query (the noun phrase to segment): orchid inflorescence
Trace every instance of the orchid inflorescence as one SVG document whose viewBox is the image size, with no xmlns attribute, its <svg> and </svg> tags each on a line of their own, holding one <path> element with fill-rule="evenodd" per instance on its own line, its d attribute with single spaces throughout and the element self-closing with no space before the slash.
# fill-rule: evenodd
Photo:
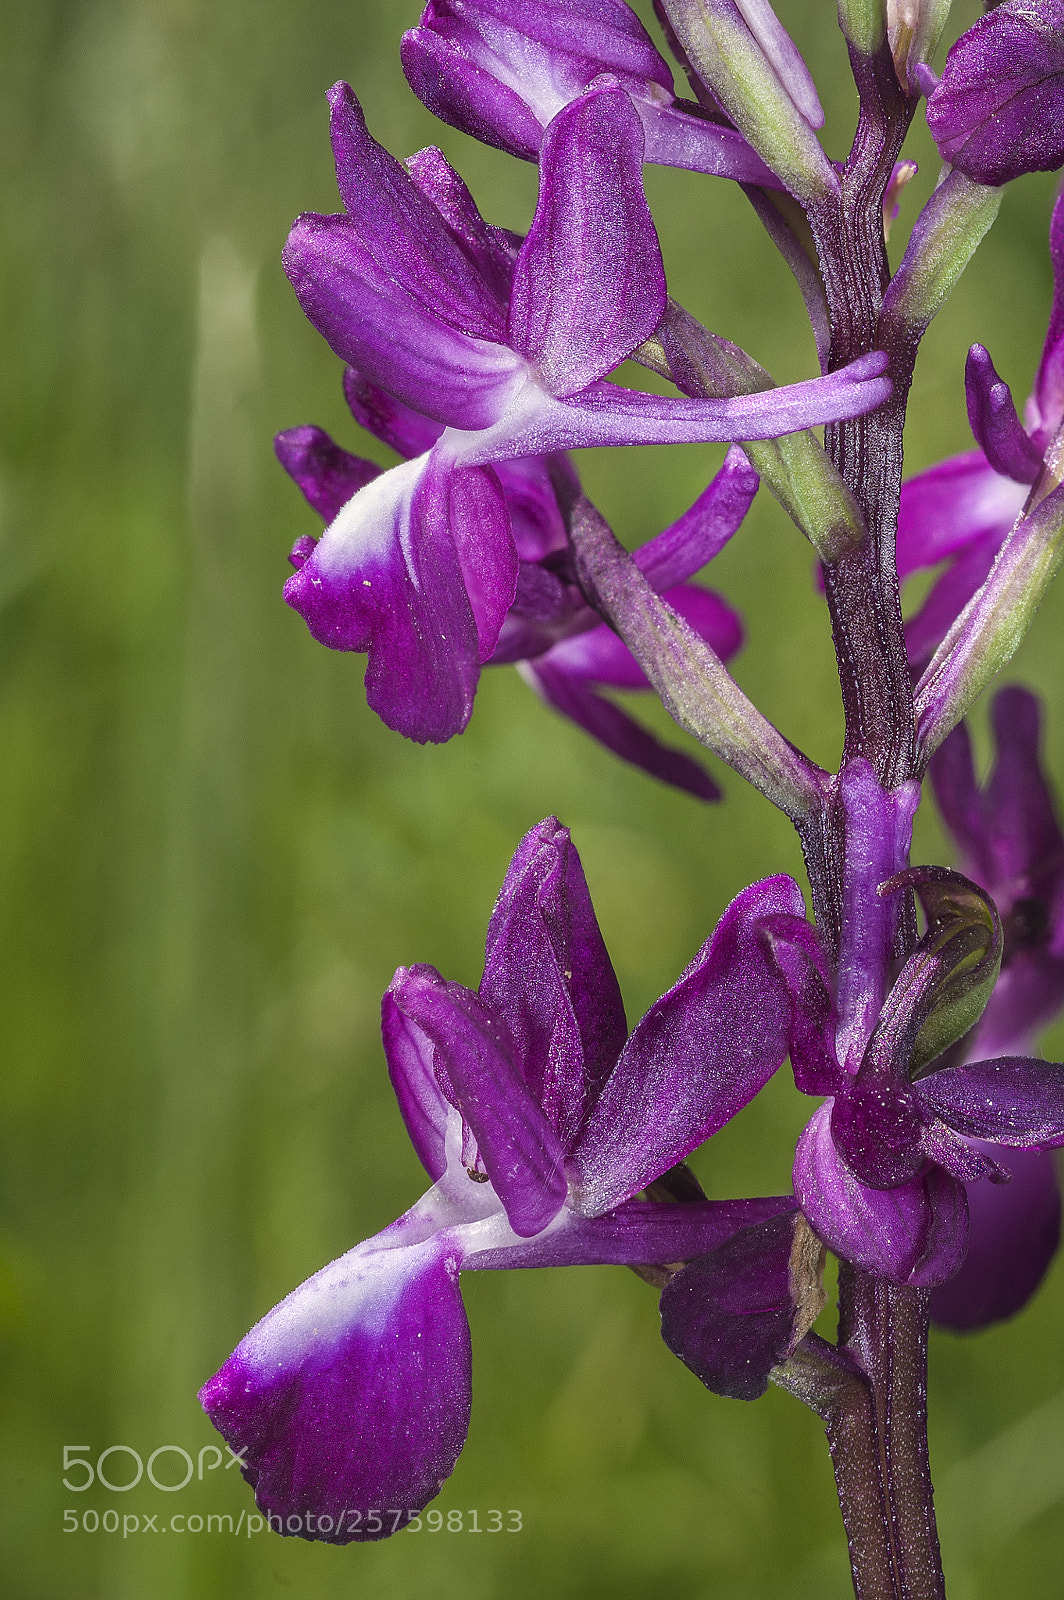
<svg viewBox="0 0 1064 1600">
<path fill-rule="evenodd" d="M 1035 1055 L 1038 1032 L 1064 1008 L 1064 841 L 1040 764 L 1038 703 L 1017 686 L 994 697 L 995 767 L 981 787 L 963 717 L 1018 646 L 1064 549 L 1064 198 L 1049 224 L 1054 289 L 1043 353 L 1023 422 L 985 347 L 971 347 L 964 384 L 976 449 L 902 482 L 904 408 L 921 337 L 995 217 L 1006 181 L 1064 165 L 1064 9 L 1059 0 L 1005 0 L 963 34 L 933 71 L 950 0 L 838 0 L 861 112 L 851 155 L 837 164 L 824 154 L 816 84 L 766 0 L 655 0 L 659 23 L 693 96 L 676 96 L 672 66 L 623 0 L 432 0 L 400 49 L 409 85 L 441 120 L 539 168 L 538 202 L 524 237 L 490 224 L 438 148 L 398 162 L 373 139 L 351 87 L 331 90 L 331 135 L 343 212 L 297 218 L 282 259 L 304 312 L 340 358 L 352 418 L 402 458 L 385 471 L 307 425 L 277 435 L 277 456 L 327 527 L 296 540 L 285 597 L 327 647 L 366 654 L 366 700 L 387 725 L 417 742 L 448 741 L 469 723 L 481 666 L 513 664 L 544 700 L 625 761 L 705 802 L 721 792 L 701 763 L 658 740 L 604 690 L 652 688 L 678 723 L 792 818 L 805 852 L 811 904 L 790 876 L 769 877 L 738 894 L 695 959 L 630 1032 L 574 843 L 553 817 L 519 843 L 489 924 L 483 976 L 475 992 L 422 965 L 398 970 L 382 1001 L 383 1046 L 401 1114 L 432 1187 L 402 1218 L 315 1275 L 259 1321 L 201 1393 L 208 1415 L 240 1456 L 271 1527 L 340 1543 L 396 1531 L 349 1508 L 423 1508 L 456 1465 L 470 1414 L 470 1349 L 458 1275 L 480 1269 L 623 1262 L 660 1287 L 664 1341 L 713 1392 L 752 1400 L 773 1380 L 811 1404 L 826 1424 L 859 1597 L 943 1594 L 927 1460 L 924 1382 L 928 1320 L 973 1329 L 1014 1314 L 1036 1289 L 1058 1245 L 1061 1204 L 1052 1150 L 1064 1144 L 1064 1068 Z M 693 581 L 738 531 L 763 480 L 815 550 L 838 658 L 847 733 L 837 774 L 814 764 L 755 708 L 726 669 L 743 624 L 723 597 Z M 641 172 L 651 161 L 739 183 L 801 287 L 823 372 L 789 387 L 671 298 Z M 727 442 L 725 463 L 688 511 L 629 554 L 583 491 L 571 449 L 681 441 Z M 708 1201 L 685 1160 L 747 1105 L 788 1058 L 797 1088 L 817 1101 L 793 1157 L 793 1194 Z M 901 146 L 922 101 L 945 168 L 892 275 L 883 237 L 914 168 Z M 912 822 L 927 777 L 964 868 L 910 865 Z M 834 1342 L 818 1333 L 825 1251 L 839 1258 L 840 1322 Z M 921 609 L 903 623 L 899 580 L 943 563 Z M 666 396 L 608 381 L 630 359 L 674 385 Z"/>
</svg>

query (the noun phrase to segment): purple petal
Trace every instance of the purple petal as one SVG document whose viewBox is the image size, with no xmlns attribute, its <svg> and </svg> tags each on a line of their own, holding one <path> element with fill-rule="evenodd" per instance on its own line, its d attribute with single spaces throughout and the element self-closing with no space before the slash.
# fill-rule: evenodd
<svg viewBox="0 0 1064 1600">
<path fill-rule="evenodd" d="M 1035 482 L 1042 469 L 1042 454 L 1031 441 L 1018 419 L 1010 389 L 997 373 L 990 355 L 982 345 L 971 346 L 966 364 L 965 378 L 968 415 L 973 434 L 993 471 L 1029 486 Z"/>
<path fill-rule="evenodd" d="M 791 878 L 781 875 L 750 886 L 731 902 L 712 936 L 676 985 L 652 1006 L 634 1030 L 595 1109 L 572 1164 L 579 1190 L 572 1207 L 585 1214 L 601 1213 L 627 1198 L 686 1156 L 740 1111 L 778 1069 L 787 1053 L 790 1006 L 786 987 L 760 933 L 767 917 L 805 914 L 801 891 Z"/>
<path fill-rule="evenodd" d="M 1039 942 L 1039 932 L 1044 933 L 1045 910 L 1036 902 L 1019 901 L 1009 917 L 1009 932 L 1015 942 L 979 1025 L 978 1038 L 979 1051 L 991 1054 L 1016 1054 L 1034 1049 L 1038 1034 L 1058 1016 L 1064 1003 L 1064 957 Z M 1049 919 L 1049 931 L 1059 944 L 1061 920 L 1058 904 Z M 1021 941 L 1024 922 L 1029 915 L 1034 928 L 1030 948 L 1023 948 Z M 1021 930 L 1019 939 L 1013 930 Z"/>
<path fill-rule="evenodd" d="M 1055 1162 L 1047 1152 L 1004 1150 L 992 1145 L 986 1147 L 991 1156 L 1000 1156 L 1013 1176 L 1007 1185 L 980 1183 L 968 1190 L 970 1233 L 967 1257 L 956 1276 L 932 1292 L 931 1311 L 933 1322 L 957 1331 L 973 1331 L 1016 1314 L 1037 1289 L 1059 1245 L 1061 1224 L 1061 1197 Z"/>
<path fill-rule="evenodd" d="M 498 476 L 490 469 L 457 470 L 450 475 L 448 509 L 451 530 L 466 592 L 476 625 L 481 661 L 487 661 L 496 647 L 504 621 L 516 594 L 518 560 L 506 505 Z"/>
<path fill-rule="evenodd" d="M 421 26 L 403 37 L 402 64 L 412 87 L 434 114 L 475 137 L 531 160 L 538 155 L 543 128 L 603 71 L 621 76 L 636 93 L 651 83 L 672 94 L 672 74 L 630 7 L 619 0 L 548 0 L 517 12 L 511 4 L 488 0 L 432 0 L 422 15 Z"/>
<path fill-rule="evenodd" d="M 743 1227 L 782 1214 L 793 1215 L 796 1201 L 789 1196 L 745 1200 L 668 1203 L 632 1199 L 600 1217 L 582 1217 L 566 1211 L 555 1226 L 536 1238 L 502 1247 L 472 1248 L 462 1264 L 465 1269 L 485 1269 L 607 1264 L 664 1265 L 694 1259 L 724 1242 Z"/>
<path fill-rule="evenodd" d="M 526 562 L 538 561 L 566 547 L 567 537 L 565 525 L 551 480 L 548 460 L 539 455 L 500 463 L 496 470 L 504 492 L 518 554 Z"/>
<path fill-rule="evenodd" d="M 405 165 L 418 188 L 431 202 L 464 246 L 475 265 L 480 278 L 490 291 L 493 306 L 504 307 L 508 302 L 517 247 L 511 234 L 484 222 L 466 184 L 450 165 L 439 149 L 429 146 L 411 156 Z M 495 319 L 491 326 L 500 333 L 504 319 Z"/>
<path fill-rule="evenodd" d="M 846 1091 L 835 1098 L 830 1121 L 831 1135 L 838 1153 L 848 1168 L 862 1184 L 878 1191 L 895 1189 L 915 1178 L 924 1165 L 923 1122 L 911 1095 L 857 1083 L 846 1087 Z"/>
<path fill-rule="evenodd" d="M 503 414 L 520 365 L 518 358 L 503 345 L 467 336 L 427 306 L 394 276 L 390 263 L 375 260 L 349 217 L 304 213 L 293 226 L 282 255 L 283 265 L 306 315 L 340 358 L 424 416 L 462 428 L 484 428 Z M 404 241 L 396 239 L 395 251 L 401 255 Z"/>
<path fill-rule="evenodd" d="M 675 104 L 662 105 L 654 98 L 647 99 L 634 90 L 635 103 L 645 131 L 644 161 L 700 172 L 770 189 L 782 188 L 781 182 L 737 131 Z"/>
<path fill-rule="evenodd" d="M 765 941 L 789 993 L 791 1008 L 788 1048 L 796 1087 L 805 1094 L 824 1095 L 843 1091 L 849 1079 L 836 1059 L 837 1012 L 833 995 L 833 975 L 816 929 L 803 917 L 784 916 L 766 921 Z"/>
<path fill-rule="evenodd" d="M 596 628 L 562 640 L 536 662 L 537 669 L 543 666 L 559 670 L 570 676 L 620 689 L 638 690 L 648 687 L 646 676 L 619 637 L 605 623 Z M 667 591 L 663 598 L 724 661 L 735 654 L 743 642 L 743 628 L 738 614 L 716 593 L 689 583 Z"/>
<path fill-rule="evenodd" d="M 1059 0 L 1008 0 L 977 21 L 948 52 L 941 81 L 928 101 L 927 114 L 930 129 L 943 158 L 981 184 L 1000 185 L 1025 172 L 1054 170 L 1064 162 L 1064 7 Z"/>
<path fill-rule="evenodd" d="M 627 1027 L 619 987 L 595 917 L 580 860 L 567 829 L 550 817 L 526 834 L 511 862 L 488 928 L 484 975 L 479 991 L 483 1001 L 505 1021 L 526 1084 L 568 1151 L 578 1137 L 589 1112 L 627 1037 Z"/>
<path fill-rule="evenodd" d="M 433 968 L 400 969 L 388 990 L 405 1017 L 432 1042 L 434 1072 L 461 1113 L 477 1145 L 481 1163 L 506 1211 L 512 1229 L 523 1238 L 539 1232 L 558 1214 L 566 1194 L 561 1141 L 527 1082 L 504 1023 L 487 1003 L 458 984 L 445 982 Z"/>
<path fill-rule="evenodd" d="M 982 795 L 977 782 L 970 736 L 966 724 L 961 722 L 949 735 L 932 759 L 928 769 L 935 800 L 946 827 L 961 849 L 962 863 L 977 880 L 992 890 L 993 875 L 987 848 L 987 834 Z"/>
<path fill-rule="evenodd" d="M 913 1287 L 931 1287 L 951 1277 L 963 1261 L 966 1242 L 966 1212 L 963 1186 L 934 1165 L 918 1178 L 890 1190 L 875 1190 L 861 1183 L 837 1153 L 830 1130 L 832 1103 L 829 1099 L 814 1114 L 799 1140 L 794 1165 L 794 1190 L 801 1207 L 815 1232 L 834 1253 L 867 1271 Z"/>
<path fill-rule="evenodd" d="M 592 90 L 557 115 L 545 135 L 540 166 L 540 192 L 535 219 L 517 259 L 509 317 L 509 342 L 530 361 L 542 386 L 556 396 L 572 395 L 613 369 L 653 332 L 664 313 L 667 297 L 659 244 L 642 185 L 643 132 L 630 98 L 618 87 Z"/>
<path fill-rule="evenodd" d="M 995 763 L 986 790 L 987 832 L 994 862 L 994 889 L 1012 880 L 1021 894 L 1042 888 L 1047 869 L 1058 884 L 1064 869 L 1064 839 L 1057 821 L 1055 803 L 1040 764 L 1040 708 L 1036 697 L 1017 685 L 1001 689 L 992 702 L 991 719 L 996 749 Z"/>
<path fill-rule="evenodd" d="M 1015 1057 L 976 1062 L 930 1073 L 912 1086 L 919 1103 L 960 1133 L 1020 1148 L 1050 1148 L 1064 1143 L 1064 1065 L 1031 1059 Z"/>
<path fill-rule="evenodd" d="M 453 1468 L 466 1437 L 470 1405 L 470 1352 L 468 1327 L 457 1284 L 459 1256 L 445 1234 L 417 1246 L 388 1249 L 358 1248 L 313 1276 L 258 1323 L 199 1395 L 211 1422 L 246 1463 L 243 1472 L 275 1531 L 342 1544 L 385 1537 L 395 1529 L 386 1509 L 418 1510 L 434 1497 Z"/>
<path fill-rule="evenodd" d="M 407 975 L 407 969 L 399 969 L 382 999 L 382 1038 L 391 1082 L 409 1135 L 419 1158 L 432 1180 L 439 1183 L 448 1168 L 447 1133 L 453 1110 L 442 1089 L 435 1068 L 432 1040 L 401 1007 L 392 989 L 398 981 L 401 986 Z M 409 971 L 418 976 L 435 970 L 416 966 Z"/>
<path fill-rule="evenodd" d="M 346 367 L 343 382 L 345 398 L 355 421 L 405 458 L 410 459 L 428 452 L 443 433 L 443 424 L 424 416 L 368 380 L 365 376 L 352 367 Z"/>
<path fill-rule="evenodd" d="M 332 522 L 349 499 L 368 483 L 380 475 L 382 469 L 375 464 L 353 456 L 335 444 L 328 434 L 318 427 L 308 425 L 283 431 L 275 436 L 274 449 L 280 463 L 301 490 L 311 507 L 328 523 Z"/>
<path fill-rule="evenodd" d="M 1038 437 L 1038 443 L 1046 447 L 1064 417 L 1064 195 L 1058 196 L 1052 215 L 1049 239 L 1054 281 L 1054 293 L 1046 339 L 1030 405 L 1030 419 Z"/>
<path fill-rule="evenodd" d="M 419 742 L 447 740 L 465 726 L 471 713 L 481 658 L 495 646 L 492 634 L 513 594 L 508 574 L 516 585 L 516 557 L 508 546 L 502 495 L 490 473 L 459 471 L 434 454 L 386 472 L 352 499 L 284 589 L 287 602 L 300 612 L 315 638 L 334 649 L 369 651 L 366 686 L 368 702 L 387 725 Z M 468 595 L 464 573 L 475 564 L 464 519 L 455 539 L 455 522 L 478 511 L 485 558 L 472 595 Z"/>
<path fill-rule="evenodd" d="M 406 169 L 368 134 L 361 107 L 348 85 L 339 82 L 329 93 L 332 138 L 338 184 L 344 205 L 363 250 L 419 307 L 462 333 L 482 339 L 504 342 L 506 299 L 493 275 L 485 276 L 480 261 L 483 251 L 469 250 Z"/>
<path fill-rule="evenodd" d="M 741 449 L 733 446 L 728 452 L 723 465 L 693 505 L 668 527 L 633 553 L 633 559 L 655 589 L 661 592 L 685 581 L 706 565 L 721 551 L 741 525 L 758 489 L 760 479 Z"/>
<path fill-rule="evenodd" d="M 579 677 L 551 663 L 553 651 L 522 668 L 522 675 L 547 704 L 572 721 L 614 754 L 655 778 L 707 802 L 720 800 L 720 788 L 698 763 L 680 751 L 663 744 L 614 703 L 591 690 Z"/>
<path fill-rule="evenodd" d="M 402 66 L 411 89 L 437 118 L 488 144 L 530 161 L 536 159 L 541 142 L 543 123 L 521 94 L 500 81 L 491 68 L 486 69 L 464 42 L 444 37 L 429 27 L 419 27 L 403 34 L 400 50 Z"/>
<path fill-rule="evenodd" d="M 910 663 L 918 670 L 923 669 L 965 607 L 982 586 L 988 576 L 1001 545 L 1004 535 L 1000 529 L 996 529 L 961 552 L 934 584 L 921 608 L 905 625 L 906 647 Z"/>
<path fill-rule="evenodd" d="M 661 1295 L 662 1333 L 666 1344 L 713 1393 L 751 1401 L 766 1392 L 770 1372 L 794 1351 L 796 1308 L 791 1294 L 790 1265 L 795 1218 L 786 1214 L 747 1227 L 719 1247 L 693 1261 L 668 1281 Z"/>
<path fill-rule="evenodd" d="M 846 817 L 846 847 L 841 938 L 838 969 L 839 1057 L 845 1068 L 855 1071 L 881 1010 L 888 986 L 889 969 L 899 913 L 896 897 L 879 895 L 878 886 L 903 868 L 908 860 L 913 818 L 920 798 L 919 784 L 907 783 L 894 790 L 884 789 L 867 759 L 855 758 L 842 767 L 838 790 Z"/>
<path fill-rule="evenodd" d="M 993 535 L 999 543 L 1004 539 L 1022 508 L 1028 492 L 1025 487 L 995 472 L 980 450 L 953 457 L 902 483 L 897 550 L 898 573 L 902 578 L 919 569 L 930 566 Z"/>
</svg>

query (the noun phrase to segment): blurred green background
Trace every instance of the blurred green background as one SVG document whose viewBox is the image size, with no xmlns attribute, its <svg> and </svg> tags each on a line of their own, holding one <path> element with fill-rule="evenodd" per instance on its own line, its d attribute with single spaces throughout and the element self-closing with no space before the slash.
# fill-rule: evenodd
<svg viewBox="0 0 1064 1600">
<path fill-rule="evenodd" d="M 440 1509 L 521 1511 L 522 1533 L 423 1532 L 345 1551 L 262 1535 L 63 1532 L 63 1512 L 235 1517 L 252 1502 L 237 1473 L 216 1469 L 179 1492 L 63 1488 L 63 1447 L 200 1450 L 214 1441 L 194 1394 L 252 1322 L 303 1277 L 397 1215 L 424 1187 L 386 1081 L 377 1029 L 379 996 L 397 964 L 423 960 L 475 985 L 492 901 L 521 832 L 552 811 L 573 828 L 633 1021 L 696 951 L 728 899 L 751 878 L 800 865 L 789 827 L 727 776 L 727 804 L 707 809 L 619 766 L 540 706 L 508 669 L 486 674 L 469 732 L 443 749 L 415 749 L 384 729 L 363 705 L 361 660 L 325 652 L 280 600 L 288 547 L 318 524 L 271 458 L 275 430 L 312 420 L 369 454 L 342 407 L 339 364 L 301 316 L 278 263 L 289 221 L 302 208 L 336 209 L 323 92 L 343 75 L 363 98 L 372 130 L 399 155 L 438 140 L 495 221 L 527 226 L 535 172 L 433 123 L 404 86 L 397 47 L 418 0 L 18 0 L 4 8 L 0 154 L 3 208 L 0 517 L 0 857 L 4 1082 L 1 1257 L 3 1593 L 24 1600 L 179 1600 L 212 1596 L 529 1597 L 841 1600 L 849 1586 L 826 1452 L 815 1419 L 775 1390 L 754 1407 L 710 1398 L 660 1344 L 653 1292 L 623 1269 L 470 1275 L 464 1282 L 476 1353 L 473 1429 Z M 1064 1273 L 1011 1326 L 968 1340 L 936 1338 L 932 1354 L 933 1449 L 951 1594 L 1057 1600 L 1064 1543 Z M 967 344 L 980 337 L 1021 396 L 1037 362 L 1051 286 L 1044 242 L 1053 180 L 1032 178 L 1007 194 L 1002 218 L 929 338 L 910 413 L 911 469 L 969 445 L 960 381 Z M 648 170 L 674 294 L 788 380 L 813 372 L 812 347 L 796 292 L 737 191 L 687 174 Z M 834 764 L 841 732 L 826 615 L 812 587 L 809 553 L 771 501 L 760 503 L 713 577 L 749 620 L 739 678 L 796 741 Z M 584 455 L 588 489 L 629 543 L 648 536 L 690 503 L 723 452 L 696 448 Z M 695 1162 L 711 1194 L 779 1192 L 807 1109 L 782 1078 Z M 854 110 L 843 54 L 827 0 L 779 6 L 815 68 L 829 113 L 828 148 L 841 156 Z M 1064 774 L 1060 592 L 1045 606 L 1012 674 L 1040 686 L 1048 703 L 1051 770 Z M 899 246 L 937 167 L 925 138 L 915 138 L 922 166 L 891 245 Z M 920 817 L 917 859 L 947 858 L 933 819 Z M 104 1471 L 126 1483 L 133 1458 L 119 1451 Z M 173 1454 L 158 1458 L 157 1477 L 181 1477 Z"/>
</svg>

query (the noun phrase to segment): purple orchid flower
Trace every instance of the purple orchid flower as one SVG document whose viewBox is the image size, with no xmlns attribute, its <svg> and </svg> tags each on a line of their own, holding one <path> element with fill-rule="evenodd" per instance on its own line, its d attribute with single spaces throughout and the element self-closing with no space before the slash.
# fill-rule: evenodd
<svg viewBox="0 0 1064 1600">
<path fill-rule="evenodd" d="M 789 1007 L 760 931 L 769 921 L 797 913 L 803 902 L 791 880 L 780 877 L 750 886 L 729 906 L 709 943 L 628 1037 L 620 994 L 568 831 L 551 818 L 531 830 L 514 856 L 489 926 L 484 975 L 476 993 L 446 981 L 430 966 L 399 969 L 383 1000 L 382 1030 L 391 1076 L 408 1131 L 434 1186 L 404 1217 L 312 1277 L 258 1323 L 200 1394 L 211 1421 L 245 1460 L 244 1472 L 276 1531 L 337 1543 L 387 1537 L 437 1493 L 463 1446 L 470 1406 L 470 1344 L 457 1278 L 462 1270 L 606 1263 L 647 1265 L 698 1258 L 745 1226 L 794 1213 L 793 1199 L 677 1203 L 636 1197 L 749 1102 L 785 1058 Z"/>
<path fill-rule="evenodd" d="M 567 456 L 501 462 L 496 468 L 520 564 L 516 596 L 487 665 L 513 663 L 547 704 L 576 723 L 614 753 L 657 778 L 707 801 L 720 798 L 719 789 L 698 762 L 660 742 L 597 689 L 603 687 L 626 690 L 650 687 L 631 654 L 588 605 L 569 572 L 567 523 L 552 482 L 552 473 L 579 489 Z M 634 554 L 639 566 L 723 661 L 731 658 L 742 642 L 742 625 L 736 613 L 718 594 L 683 581 L 713 558 L 738 528 L 758 488 L 758 477 L 738 447 L 732 447 L 722 468 L 696 502 L 682 517 Z M 381 476 L 383 469 L 341 449 L 322 429 L 306 425 L 280 433 L 274 443 L 280 461 L 327 525 L 358 491 Z M 433 448 L 444 427 L 416 413 L 348 367 L 344 379 L 345 395 L 355 420 L 409 460 Z M 317 542 L 307 535 L 294 546 L 293 565 L 302 566 Z"/>
<path fill-rule="evenodd" d="M 1064 164 L 1064 0 L 1007 0 L 984 15 L 956 42 L 947 55 L 942 79 L 931 91 L 927 109 L 928 125 L 943 158 L 975 180 L 986 185 L 1000 185 L 1026 172 L 1055 170 Z M 924 83 L 929 89 L 935 80 L 928 74 Z"/>
<path fill-rule="evenodd" d="M 953 731 L 932 760 L 930 774 L 939 809 L 960 850 L 962 870 L 992 895 L 1002 918 L 1004 941 L 1001 974 L 966 1051 L 1004 1055 L 1032 1055 L 1039 1034 L 1064 1008 L 1064 842 L 1052 797 L 1039 763 L 1039 706 L 1034 696 L 1017 686 L 999 691 L 991 708 L 997 759 L 984 788 L 976 780 L 970 738 L 963 724 Z M 1007 1161 L 1013 1182 L 1005 1186 L 979 1184 L 969 1190 L 970 1238 L 968 1255 L 958 1275 L 934 1291 L 931 1314 L 938 1323 L 960 1330 L 975 1329 L 1015 1314 L 1038 1288 L 1060 1241 L 1061 1195 L 1055 1160 L 1045 1151 L 1009 1152 L 987 1145 L 984 1152 L 994 1160 Z"/>
<path fill-rule="evenodd" d="M 1014 1055 L 953 1065 L 946 1053 L 982 1013 L 998 971 L 1002 945 L 1001 926 L 991 899 L 970 880 L 941 868 L 912 868 L 883 879 L 883 865 L 904 852 L 915 796 L 915 785 L 892 793 L 881 789 L 868 764 L 858 759 L 843 769 L 839 793 L 848 818 L 847 895 L 853 903 L 882 901 L 883 911 L 853 921 L 861 931 L 859 949 L 845 927 L 836 980 L 818 935 L 805 921 L 778 920 L 767 935 L 795 1004 L 789 1052 L 797 1086 L 805 1093 L 826 1097 L 799 1140 L 794 1167 L 795 1196 L 815 1233 L 837 1255 L 895 1282 L 929 1289 L 953 1277 L 964 1261 L 968 1232 L 965 1187 L 983 1179 L 1007 1183 L 1010 1171 L 985 1153 L 984 1142 L 1037 1152 L 1064 1143 L 1064 1066 Z M 927 916 L 928 930 L 879 1005 L 889 964 L 891 897 L 901 889 L 914 889 Z"/>
<path fill-rule="evenodd" d="M 1043 465 L 1043 459 L 1064 422 L 1064 194 L 1053 208 L 1049 240 L 1055 290 L 1042 357 L 1026 409 L 1026 428 L 1020 425 L 1008 386 L 999 377 L 986 350 L 976 344 L 969 353 L 965 375 L 969 418 L 979 449 L 946 460 L 902 484 L 897 551 L 899 577 L 947 559 L 950 564 L 934 586 L 923 606 L 907 625 L 907 644 L 911 661 L 922 664 L 935 650 L 960 612 L 983 583 L 1004 540 L 1020 514 Z"/>
<path fill-rule="evenodd" d="M 513 0 L 430 0 L 417 27 L 404 35 L 401 50 L 404 71 L 415 93 L 437 117 L 469 134 L 524 159 L 537 160 L 546 128 L 558 112 L 606 75 L 629 93 L 645 130 L 645 160 L 778 188 L 779 181 L 734 128 L 704 114 L 698 106 L 675 99 L 672 71 L 625 0 L 550 0 L 532 7 L 514 5 Z"/>
<path fill-rule="evenodd" d="M 333 146 L 346 215 L 302 215 L 290 234 L 283 261 L 305 312 L 340 357 L 393 397 L 445 427 L 432 449 L 372 480 L 347 502 L 286 586 L 286 599 L 302 614 L 315 638 L 336 649 L 367 651 L 366 697 L 387 725 L 420 741 L 448 739 L 468 721 L 480 665 L 492 656 L 517 592 L 519 562 L 502 488 L 491 464 L 589 445 L 746 439 L 775 436 L 874 408 L 891 392 L 880 352 L 819 380 L 718 401 L 659 397 L 602 381 L 658 327 L 667 298 L 659 244 L 642 189 L 643 127 L 628 95 L 620 87 L 594 87 L 556 115 L 543 141 L 537 214 L 523 244 L 483 222 L 464 186 L 437 151 L 422 152 L 407 171 L 370 138 L 351 89 L 339 84 L 331 93 Z"/>
</svg>

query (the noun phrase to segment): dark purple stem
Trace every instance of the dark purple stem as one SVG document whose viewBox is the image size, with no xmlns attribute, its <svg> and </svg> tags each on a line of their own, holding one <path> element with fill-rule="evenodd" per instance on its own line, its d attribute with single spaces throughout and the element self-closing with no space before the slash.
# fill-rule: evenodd
<svg viewBox="0 0 1064 1600">
<path fill-rule="evenodd" d="M 927 1295 L 880 1280 L 843 1263 L 840 1268 L 838 1357 L 851 1360 L 856 1376 L 817 1383 L 812 1367 L 808 1377 L 815 1408 L 825 1419 L 858 1600 L 943 1600 L 944 1588 L 933 1506 L 926 1428 Z M 915 729 L 911 680 L 904 639 L 895 551 L 904 419 L 916 350 L 914 342 L 887 344 L 895 395 L 877 413 L 828 428 L 826 446 L 857 498 L 870 529 L 867 542 L 824 572 L 846 716 L 844 759 L 866 757 L 886 786 L 895 786 L 913 776 Z M 832 369 L 883 343 L 879 320 L 889 273 L 882 223 L 882 198 L 915 108 L 900 86 L 887 44 L 873 58 L 851 57 L 862 106 L 854 145 L 841 176 L 841 195 L 810 212 L 830 312 Z M 821 835 L 802 837 L 817 923 L 837 950 L 841 919 L 844 818 L 838 806 L 827 810 Z M 895 960 L 901 961 L 916 938 L 912 909 L 900 928 Z"/>
</svg>

